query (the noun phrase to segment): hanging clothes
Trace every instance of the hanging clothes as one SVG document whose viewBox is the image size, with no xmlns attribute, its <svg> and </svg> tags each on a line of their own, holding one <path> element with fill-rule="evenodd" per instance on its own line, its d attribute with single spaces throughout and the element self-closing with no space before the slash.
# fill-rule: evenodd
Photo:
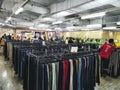
<svg viewBox="0 0 120 90">
<path fill-rule="evenodd" d="M 96 83 L 100 83 L 99 80 L 99 67 L 99 60 L 98 55 L 89 55 L 91 56 L 80 57 L 79 59 L 73 58 L 75 59 L 68 59 L 70 60 L 64 59 L 62 60 L 54 63 L 50 63 L 42 64 L 40 60 L 38 64 L 36 63 L 38 62 L 33 62 L 34 60 L 32 59 L 36 59 L 34 57 L 30 58 L 28 66 L 29 73 L 26 75 L 28 75 L 28 80 L 29 80 L 28 88 L 33 88 L 29 90 L 35 89 L 33 90 L 94 90 Z M 37 71 L 32 71 L 36 69 L 37 69 Z M 35 82 L 33 85 L 32 81 Z M 34 66 L 35 64 L 39 66 Z M 38 70 L 38 75 L 37 76 L 37 72 Z M 34 67 L 33 69 L 31 68 Z M 23 89 L 26 90 L 28 89 Z M 33 74 L 29 74 L 31 73 Z M 25 83 L 24 85 L 26 85 Z"/>
</svg>

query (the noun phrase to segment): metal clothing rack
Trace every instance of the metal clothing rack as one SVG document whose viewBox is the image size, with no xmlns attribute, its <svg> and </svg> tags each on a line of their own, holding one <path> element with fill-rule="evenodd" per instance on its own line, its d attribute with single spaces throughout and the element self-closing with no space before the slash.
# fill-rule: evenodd
<svg viewBox="0 0 120 90">
<path fill-rule="evenodd" d="M 29 65 L 30 61 L 29 63 L 31 57 L 36 57 L 37 65 L 37 69 L 36 73 L 37 71 L 36 75 L 36 79 L 37 77 L 36 82 L 36 90 L 38 90 L 38 67 L 40 59 L 39 60 L 38 56 L 31 53 L 31 54 L 28 55 L 28 79 L 27 77 L 28 83 L 27 84 L 28 88 L 27 86 L 28 90 L 29 90 Z M 42 57 L 42 56 L 41 55 L 41 57 Z"/>
<path fill-rule="evenodd" d="M 39 78 L 38 73 L 38 67 L 39 63 L 44 64 L 52 63 L 62 61 L 63 59 L 61 58 L 67 58 L 71 59 L 69 58 L 83 57 L 90 55 L 98 55 L 98 54 L 96 51 L 95 53 L 91 52 L 80 52 L 76 53 L 67 53 L 61 56 L 56 57 L 54 56 L 40 56 L 33 54 L 32 53 L 28 55 L 28 83 L 27 87 L 28 85 L 28 90 L 29 90 L 29 64 L 30 62 L 29 61 L 31 57 L 35 57 L 37 62 L 37 69 L 36 73 L 37 71 L 36 75 L 37 73 L 36 78 L 37 78 L 36 81 L 36 90 L 38 90 L 38 76 Z"/>
<path fill-rule="evenodd" d="M 19 56 L 21 52 L 23 52 L 23 51 L 28 51 L 29 53 L 39 53 L 40 55 L 47 55 L 47 50 L 46 47 L 33 47 L 33 46 L 32 47 L 31 46 L 30 47 L 28 46 L 27 47 L 18 47 L 17 53 L 14 54 L 17 54 L 17 56 Z M 17 64 L 19 61 L 21 59 L 19 57 L 16 57 L 16 55 L 14 55 L 14 58 L 16 58 L 16 60 L 18 60 L 18 62 L 17 63 L 15 63 L 15 61 L 13 61 L 14 62 L 14 64 Z M 18 66 L 19 69 L 19 64 L 17 65 L 16 66 Z M 15 66 L 15 65 L 14 66 Z M 18 71 L 19 71 L 19 70 Z"/>
</svg>

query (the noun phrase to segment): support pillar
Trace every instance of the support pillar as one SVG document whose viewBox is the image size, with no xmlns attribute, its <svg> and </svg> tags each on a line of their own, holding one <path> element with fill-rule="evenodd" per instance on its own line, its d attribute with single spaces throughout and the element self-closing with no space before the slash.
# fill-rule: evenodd
<svg viewBox="0 0 120 90">
<path fill-rule="evenodd" d="M 15 38 L 16 40 L 16 29 L 13 29 L 14 40 Z"/>
<path fill-rule="evenodd" d="M 45 32 L 45 37 L 48 42 L 49 35 L 48 37 L 48 31 Z"/>
</svg>

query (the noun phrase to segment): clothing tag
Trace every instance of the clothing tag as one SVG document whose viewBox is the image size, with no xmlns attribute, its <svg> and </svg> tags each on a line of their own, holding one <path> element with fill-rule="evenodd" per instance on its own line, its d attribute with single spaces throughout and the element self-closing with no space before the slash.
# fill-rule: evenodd
<svg viewBox="0 0 120 90">
<path fill-rule="evenodd" d="M 43 42 L 42 40 L 42 45 L 45 46 L 46 45 L 44 40 Z"/>
<path fill-rule="evenodd" d="M 78 47 L 71 47 L 71 52 L 78 52 Z"/>
</svg>

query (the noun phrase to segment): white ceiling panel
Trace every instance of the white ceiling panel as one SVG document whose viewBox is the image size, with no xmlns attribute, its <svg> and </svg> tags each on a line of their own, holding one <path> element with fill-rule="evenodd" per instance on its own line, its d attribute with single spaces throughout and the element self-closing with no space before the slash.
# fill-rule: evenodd
<svg viewBox="0 0 120 90">
<path fill-rule="evenodd" d="M 35 5 L 26 4 L 28 5 L 25 5 L 24 9 L 27 10 L 37 13 L 42 14 L 47 14 L 49 11 L 47 8 L 34 6 Z"/>
<path fill-rule="evenodd" d="M 51 8 L 51 13 L 53 13 L 61 11 L 67 10 L 71 8 L 76 6 L 81 5 L 88 2 L 92 1 L 94 0 L 66 0 L 66 1 L 59 3 L 51 5 L 50 10 Z"/>
<path fill-rule="evenodd" d="M 119 0 L 109 0 L 111 1 L 107 0 L 97 0 L 93 1 L 89 3 L 82 5 L 81 5 L 77 7 L 71 9 L 79 12 L 80 12 L 88 10 L 95 8 L 100 7 L 104 5 L 109 4 L 113 2 L 114 2 Z"/>
</svg>

